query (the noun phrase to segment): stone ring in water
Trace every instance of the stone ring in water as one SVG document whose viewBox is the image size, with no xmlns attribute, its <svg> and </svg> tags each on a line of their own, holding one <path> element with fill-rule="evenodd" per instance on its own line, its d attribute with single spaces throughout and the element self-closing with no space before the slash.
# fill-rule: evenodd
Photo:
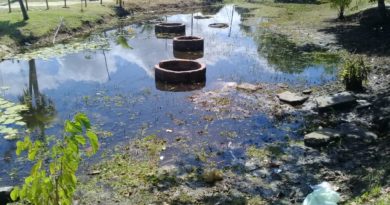
<svg viewBox="0 0 390 205">
<path fill-rule="evenodd" d="M 158 33 L 185 33 L 185 25 L 181 23 L 160 23 L 155 25 L 155 32 Z"/>
<path fill-rule="evenodd" d="M 177 59 L 175 60 L 171 60 L 161 61 L 159 64 L 155 65 L 155 77 L 156 81 L 172 84 L 187 83 L 185 84 L 195 83 L 206 82 L 206 68 L 205 64 L 190 60 L 185 60 Z"/>
<path fill-rule="evenodd" d="M 193 19 L 208 19 L 212 18 L 212 16 L 206 15 L 198 15 L 193 17 L 195 18 Z"/>
<path fill-rule="evenodd" d="M 213 23 L 208 25 L 210 26 L 208 27 L 215 28 L 225 28 L 229 27 L 229 25 L 225 23 Z"/>
<path fill-rule="evenodd" d="M 173 49 L 174 51 L 191 52 L 203 52 L 204 50 L 204 40 L 202 37 L 192 36 L 181 36 L 179 37 L 175 37 L 173 40 Z"/>
</svg>

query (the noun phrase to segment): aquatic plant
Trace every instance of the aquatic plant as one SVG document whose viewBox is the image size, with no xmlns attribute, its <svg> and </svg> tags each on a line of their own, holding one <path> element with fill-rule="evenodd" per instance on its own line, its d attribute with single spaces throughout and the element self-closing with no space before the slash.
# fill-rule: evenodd
<svg viewBox="0 0 390 205">
<path fill-rule="evenodd" d="M 51 47 L 47 47 L 35 50 L 28 52 L 15 55 L 14 54 L 6 56 L 5 59 L 14 59 L 23 60 L 40 59 L 47 60 L 50 58 L 55 57 L 64 56 L 68 54 L 75 53 L 83 51 L 108 50 L 109 50 L 110 46 L 107 38 L 99 36 L 95 36 L 85 41 L 81 42 L 77 42 L 65 44 L 57 44 Z"/>
<path fill-rule="evenodd" d="M 0 133 L 5 134 L 4 138 L 9 140 L 14 139 L 17 137 L 18 133 L 18 129 L 15 128 L 15 126 L 23 126 L 26 124 L 21 120 L 23 119 L 20 113 L 28 109 L 28 107 L 24 105 L 18 105 L 16 104 L 0 98 Z"/>
<path fill-rule="evenodd" d="M 40 205 L 38 204 L 60 205 L 68 205 L 72 204 L 73 196 L 76 190 L 77 182 L 76 172 L 82 159 L 81 147 L 87 145 L 87 137 L 92 150 L 86 153 L 89 157 L 98 151 L 98 137 L 91 129 L 90 121 L 86 115 L 80 113 L 75 115 L 73 121 L 69 120 L 65 121 L 64 132 L 65 132 L 63 140 L 60 140 L 51 147 L 49 154 L 43 154 L 44 150 L 44 142 L 38 141 L 32 141 L 29 137 L 25 137 L 23 141 L 18 141 L 16 153 L 19 155 L 26 150 L 29 161 L 35 161 L 35 165 L 32 167 L 30 175 L 24 179 L 25 182 L 22 187 L 15 187 L 11 193 L 11 197 L 14 201 L 18 199 L 29 204 Z"/>
<path fill-rule="evenodd" d="M 341 71 L 340 75 L 344 84 L 345 84 L 347 90 L 362 90 L 363 88 L 363 81 L 366 81 L 368 77 L 370 71 L 370 67 L 366 65 L 362 57 L 358 56 L 348 56 L 344 58 L 344 63 L 341 69 Z"/>
</svg>

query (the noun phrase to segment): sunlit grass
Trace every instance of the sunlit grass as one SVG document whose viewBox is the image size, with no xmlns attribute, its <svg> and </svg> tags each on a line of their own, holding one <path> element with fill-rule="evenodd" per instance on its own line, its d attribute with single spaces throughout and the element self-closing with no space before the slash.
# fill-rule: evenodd
<svg viewBox="0 0 390 205">
<path fill-rule="evenodd" d="M 109 15 L 114 14 L 114 12 L 110 6 L 103 6 L 95 4 L 91 4 L 81 12 L 80 7 L 74 5 L 68 8 L 54 7 L 48 10 L 44 9 L 40 10 L 36 9 L 31 10 L 28 12 L 30 19 L 24 22 L 20 10 L 15 10 L 11 13 L 3 12 L 0 13 L 0 43 L 2 44 L 11 45 L 25 37 L 31 36 L 32 37 L 40 37 L 53 34 L 55 30 L 60 22 L 61 18 L 63 18 L 65 23 L 65 27 L 69 30 L 81 28 L 84 22 L 95 22 L 104 18 Z"/>
</svg>

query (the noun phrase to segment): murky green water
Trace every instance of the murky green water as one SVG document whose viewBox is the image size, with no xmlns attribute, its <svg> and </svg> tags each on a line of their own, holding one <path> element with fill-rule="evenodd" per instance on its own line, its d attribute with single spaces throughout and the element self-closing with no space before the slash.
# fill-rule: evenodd
<svg viewBox="0 0 390 205">
<path fill-rule="evenodd" d="M 134 138 L 151 134 L 156 134 L 172 142 L 182 139 L 186 140 L 187 148 L 172 145 L 164 154 L 164 161 L 195 161 L 194 157 L 186 153 L 196 150 L 217 150 L 223 148 L 231 148 L 215 157 L 223 163 L 231 163 L 243 156 L 242 147 L 249 145 L 260 145 L 265 142 L 284 140 L 286 136 L 297 136 L 294 130 L 300 126 L 300 121 L 277 123 L 262 113 L 251 113 L 250 117 L 243 119 L 219 119 L 215 116 L 213 121 L 205 120 L 206 115 L 216 116 L 214 112 L 200 109 L 187 98 L 197 92 L 218 89 L 224 82 L 275 83 L 285 83 L 290 85 L 307 87 L 324 84 L 335 79 L 335 60 L 319 53 L 307 53 L 302 49 L 296 47 L 282 36 L 273 35 L 255 27 L 244 26 L 241 21 L 242 12 L 234 11 L 232 5 L 221 7 L 211 19 L 194 19 L 191 30 L 191 14 L 180 14 L 166 17 L 168 22 L 181 22 L 186 24 L 186 33 L 204 37 L 205 41 L 204 57 L 198 60 L 206 64 L 207 68 L 205 87 L 189 92 L 172 92 L 159 90 L 156 86 L 153 66 L 162 60 L 174 58 L 172 47 L 172 40 L 156 38 L 153 23 L 139 23 L 91 36 L 87 41 L 99 42 L 97 46 L 103 49 L 73 52 L 68 48 L 58 48 L 54 51 L 35 52 L 39 56 L 30 60 L 8 60 L 0 63 L 0 86 L 9 88 L 1 90 L 4 98 L 14 102 L 30 104 L 31 109 L 23 115 L 28 128 L 35 137 L 46 135 L 60 136 L 64 120 L 70 118 L 77 112 L 85 112 L 92 120 L 97 129 L 104 131 L 100 134 L 103 152 L 111 150 L 114 145 L 120 145 L 128 142 Z M 27 170 L 25 162 L 15 159 L 15 141 L 8 141 L 0 137 L 0 185 L 9 185 L 18 182 Z M 217 22 L 232 23 L 229 28 L 219 29 L 208 28 L 208 24 Z"/>
</svg>

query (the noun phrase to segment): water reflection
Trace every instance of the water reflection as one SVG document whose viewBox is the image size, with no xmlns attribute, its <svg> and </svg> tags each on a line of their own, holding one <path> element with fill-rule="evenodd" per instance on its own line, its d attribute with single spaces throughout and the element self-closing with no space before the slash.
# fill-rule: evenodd
<svg viewBox="0 0 390 205">
<path fill-rule="evenodd" d="M 205 51 L 195 58 L 207 65 L 207 80 L 203 83 L 186 86 L 173 86 L 154 82 L 154 67 L 160 60 L 189 57 L 172 52 L 172 40 L 156 38 L 152 23 L 140 23 L 108 31 L 98 35 L 107 38 L 110 44 L 110 50 L 100 50 L 79 52 L 46 60 L 16 61 L 11 60 L 0 62 L 1 86 L 11 87 L 5 93 L 5 99 L 27 103 L 31 109 L 23 114 L 30 130 L 38 130 L 39 134 L 58 134 L 62 128 L 62 122 L 78 111 L 85 112 L 99 128 L 113 133 L 113 137 L 102 139 L 102 146 L 121 143 L 135 136 L 139 136 L 139 130 L 147 128 L 143 133 L 153 134 L 170 128 L 176 131 L 165 137 L 174 137 L 182 134 L 192 136 L 207 128 L 210 135 L 190 138 L 192 144 L 201 143 L 213 144 L 228 143 L 226 138 L 215 138 L 222 127 L 241 130 L 245 139 L 260 142 L 264 134 L 286 136 L 267 120 L 244 120 L 239 123 L 233 120 L 223 121 L 215 120 L 212 127 L 202 118 L 212 112 L 202 112 L 187 99 L 192 93 L 183 92 L 200 89 L 209 90 L 216 89 L 219 82 L 254 82 L 287 83 L 293 85 L 300 83 L 308 86 L 322 84 L 335 79 L 334 67 L 320 58 L 304 58 L 304 63 L 300 56 L 306 56 L 305 52 L 291 49 L 287 41 L 256 35 L 257 27 L 242 27 L 241 16 L 231 4 L 209 12 L 217 14 L 208 19 L 194 19 L 191 14 L 184 14 L 168 16 L 166 21 L 185 23 L 188 34 L 193 20 L 193 35 L 205 37 Z M 15 143 L 6 141 L 0 137 L 0 154 L 10 161 L 9 150 L 15 150 Z M 210 29 L 208 25 L 217 22 L 230 22 L 230 29 Z M 8 178 L 5 172 L 14 169 L 15 159 L 9 164 L 2 166 L 0 172 L 0 178 Z M 179 125 L 175 119 L 180 119 L 189 123 Z M 237 144 L 242 139 L 236 138 Z M 195 16 L 203 14 L 199 11 Z"/>
<path fill-rule="evenodd" d="M 203 58 L 204 54 L 204 52 L 187 52 L 175 51 L 174 49 L 173 54 L 175 58 L 183 59 L 194 60 L 198 59 Z"/>
<path fill-rule="evenodd" d="M 301 73 L 314 64 L 320 64 L 324 65 L 325 71 L 327 73 L 332 73 L 334 69 L 339 61 L 339 57 L 336 55 L 328 54 L 320 54 L 312 52 L 314 51 L 321 51 L 321 49 L 313 46 L 308 45 L 304 47 L 300 47 L 293 43 L 288 40 L 286 36 L 270 33 L 260 31 L 257 38 L 255 38 L 259 46 L 258 49 L 259 55 L 266 57 L 269 64 L 273 65 L 276 69 L 285 73 Z M 311 53 L 305 52 L 307 51 L 311 51 Z"/>
<path fill-rule="evenodd" d="M 199 90 L 205 87 L 207 83 L 203 82 L 199 83 L 183 84 L 175 84 L 175 85 L 162 82 L 156 80 L 156 89 L 160 90 L 160 91 L 179 92 L 185 92 Z"/>
<path fill-rule="evenodd" d="M 39 87 L 36 66 L 35 60 L 29 60 L 29 78 L 28 89 L 24 89 L 23 95 L 19 96 L 20 103 L 28 106 L 28 110 L 24 111 L 21 113 L 23 120 L 26 124 L 27 128 L 31 131 L 37 130 L 39 131 L 38 136 L 42 139 L 45 135 L 45 128 L 51 124 L 55 120 L 57 112 L 53 101 L 39 91 Z"/>
</svg>

